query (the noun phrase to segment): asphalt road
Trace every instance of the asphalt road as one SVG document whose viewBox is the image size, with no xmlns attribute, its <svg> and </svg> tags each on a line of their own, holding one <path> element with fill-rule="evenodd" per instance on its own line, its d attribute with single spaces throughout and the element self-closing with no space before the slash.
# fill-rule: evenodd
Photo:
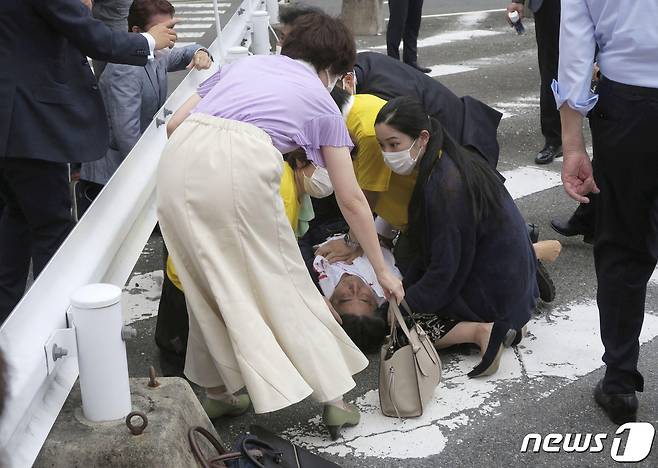
<svg viewBox="0 0 658 468">
<path fill-rule="evenodd" d="M 600 357 L 602 353 L 595 302 L 596 285 L 591 247 L 574 238 L 560 238 L 549 227 L 550 218 L 568 216 L 576 206 L 563 192 L 559 184 L 560 161 L 539 168 L 532 161 L 543 142 L 539 129 L 538 75 L 533 21 L 526 20 L 527 35 L 516 36 L 499 12 L 477 13 L 506 6 L 502 0 L 426 0 L 423 20 L 419 63 L 433 67 L 435 77 L 459 95 L 471 95 L 506 113 L 499 130 L 501 149 L 499 169 L 508 176 L 508 186 L 525 218 L 541 227 L 540 238 L 559 238 L 564 247 L 561 257 L 548 267 L 557 286 L 557 299 L 552 305 L 542 305 L 529 325 L 530 335 L 518 348 L 505 353 L 499 373 L 484 380 L 468 380 L 464 374 L 479 361 L 475 348 L 463 347 L 440 353 L 444 364 L 444 379 L 424 417 L 403 421 L 382 417 L 377 407 L 377 363 L 374 357 L 369 368 L 357 376 L 357 387 L 346 397 L 360 407 L 364 418 L 358 427 L 344 431 L 344 438 L 331 444 L 319 424 L 320 405 L 307 401 L 274 414 L 256 415 L 251 412 L 240 418 L 218 421 L 215 426 L 227 444 L 254 422 L 286 435 L 346 467 L 506 466 L 516 463 L 538 466 L 610 466 L 615 463 L 610 456 L 615 429 L 593 402 L 591 391 L 602 374 Z M 144 376 L 150 363 L 159 364 L 153 338 L 161 277 L 161 241 L 154 236 L 147 246 L 126 289 L 127 312 L 139 331 L 139 339 L 129 345 L 129 367 L 132 376 Z M 653 367 L 658 355 L 658 278 L 649 285 L 640 365 L 646 380 L 645 393 L 640 395 L 640 419 L 658 425 L 658 374 Z M 601 453 L 521 453 L 522 440 L 528 434 L 607 434 Z M 358 49 L 384 51 L 384 36 L 358 38 Z M 658 466 L 658 450 L 655 446 L 641 466 Z M 211 26 L 196 40 L 206 46 L 215 35 Z M 321 0 L 328 9 L 336 8 L 337 1 Z M 467 14 L 435 16 L 462 12 Z"/>
</svg>

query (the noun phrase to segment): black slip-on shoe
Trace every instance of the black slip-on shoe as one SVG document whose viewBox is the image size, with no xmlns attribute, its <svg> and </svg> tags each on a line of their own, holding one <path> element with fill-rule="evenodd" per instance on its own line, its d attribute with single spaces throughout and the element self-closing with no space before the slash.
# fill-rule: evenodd
<svg viewBox="0 0 658 468">
<path fill-rule="evenodd" d="M 592 244 L 594 236 L 593 233 L 580 224 L 575 222 L 571 218 L 565 222 L 557 219 L 552 219 L 550 223 L 551 226 L 554 231 L 566 237 L 570 237 L 580 235 L 582 235 L 584 243 Z"/>
<path fill-rule="evenodd" d="M 603 380 L 600 380 L 597 384 L 594 391 L 594 398 L 598 405 L 602 407 L 611 421 L 616 424 L 621 425 L 630 422 L 635 422 L 637 418 L 637 412 L 639 404 L 638 399 L 635 393 L 619 394 L 610 394 L 604 393 L 602 388 Z"/>
<path fill-rule="evenodd" d="M 541 165 L 552 163 L 554 159 L 561 157 L 563 153 L 561 145 L 546 144 L 543 149 L 539 152 L 535 158 L 535 163 Z"/>
</svg>

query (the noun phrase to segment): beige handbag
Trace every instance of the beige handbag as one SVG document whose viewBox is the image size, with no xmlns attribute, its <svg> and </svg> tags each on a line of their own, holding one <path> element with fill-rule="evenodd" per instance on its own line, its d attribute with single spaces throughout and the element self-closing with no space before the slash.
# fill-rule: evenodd
<svg viewBox="0 0 658 468">
<path fill-rule="evenodd" d="M 413 327 L 409 330 L 397 304 L 392 300 L 389 304 L 389 315 L 391 323 L 391 331 L 381 349 L 380 360 L 379 387 L 380 406 L 384 415 L 401 418 L 421 416 L 425 407 L 432 396 L 441 379 L 442 370 L 441 361 L 433 344 L 420 325 L 414 322 Z M 402 304 L 408 312 L 409 306 L 403 300 Z"/>
</svg>

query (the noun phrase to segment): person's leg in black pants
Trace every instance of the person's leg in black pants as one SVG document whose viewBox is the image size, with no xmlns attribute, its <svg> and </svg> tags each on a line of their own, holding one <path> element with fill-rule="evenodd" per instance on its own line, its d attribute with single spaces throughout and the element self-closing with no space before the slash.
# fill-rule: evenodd
<svg viewBox="0 0 658 468">
<path fill-rule="evenodd" d="M 658 256 L 658 233 L 656 229 L 658 204 L 658 152 L 653 142 L 658 114 L 658 92 L 644 92 L 604 81 L 599 87 L 599 101 L 590 118 L 596 163 L 594 167 L 595 180 L 601 192 L 597 204 L 594 254 L 598 285 L 597 298 L 600 315 L 601 335 L 605 350 L 606 373 L 601 387 L 604 394 L 632 394 L 636 391 L 643 391 L 643 378 L 637 368 L 639 352 L 639 337 L 643 322 L 647 283 L 655 267 Z"/>
<path fill-rule="evenodd" d="M 542 157 L 541 152 L 534 161 L 541 165 L 552 162 L 554 158 L 561 156 L 561 128 L 560 115 L 555 102 L 551 87 L 552 79 L 557 79 L 559 55 L 560 5 L 560 0 L 544 0 L 541 8 L 535 13 L 535 24 L 538 53 L 538 61 L 541 81 L 540 88 L 540 116 L 541 130 L 545 140 L 545 147 L 552 146 L 555 150 Z"/>
<path fill-rule="evenodd" d="M 387 41 L 387 55 L 398 60 L 400 59 L 399 48 L 406 27 L 409 5 L 409 0 L 389 0 L 389 20 L 386 37 Z"/>
<path fill-rule="evenodd" d="M 72 228 L 70 209 L 71 203 L 69 192 L 68 169 L 67 164 L 28 159 L 0 158 L 0 195 L 5 205 L 0 223 L 0 320 L 4 321 L 24 293 L 31 259 L 33 263 L 33 273 L 35 277 L 40 273 Z"/>
<path fill-rule="evenodd" d="M 403 61 L 408 64 L 413 66 L 417 66 L 417 43 L 421 21 L 423 2 L 423 0 L 409 0 L 406 22 L 403 34 Z"/>
</svg>

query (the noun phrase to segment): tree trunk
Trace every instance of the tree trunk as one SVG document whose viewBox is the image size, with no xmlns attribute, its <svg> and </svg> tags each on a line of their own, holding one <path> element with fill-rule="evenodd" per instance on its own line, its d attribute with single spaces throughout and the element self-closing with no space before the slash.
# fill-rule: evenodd
<svg viewBox="0 0 658 468">
<path fill-rule="evenodd" d="M 384 7 L 383 0 L 343 0 L 341 17 L 347 26 L 350 27 L 355 35 L 377 35 L 385 32 L 384 11 Z"/>
</svg>

